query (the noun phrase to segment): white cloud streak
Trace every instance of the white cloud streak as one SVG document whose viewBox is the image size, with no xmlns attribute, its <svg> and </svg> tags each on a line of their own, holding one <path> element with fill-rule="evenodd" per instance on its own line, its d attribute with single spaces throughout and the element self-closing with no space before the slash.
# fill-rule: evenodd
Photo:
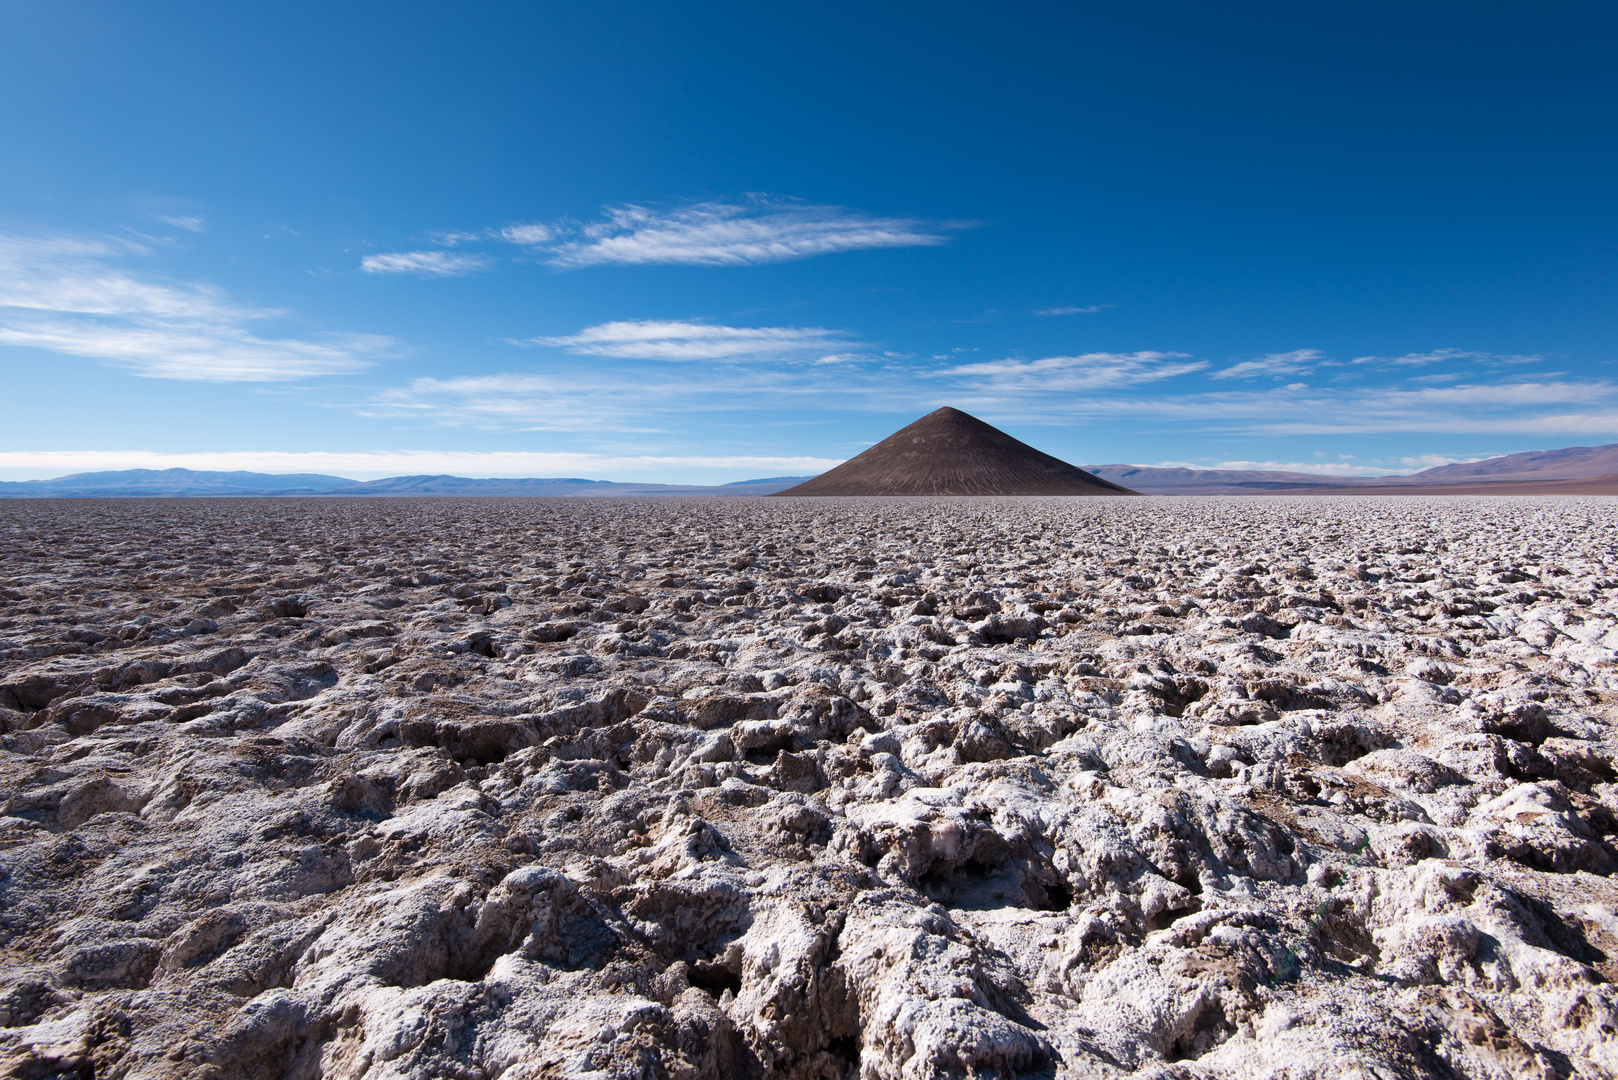
<svg viewBox="0 0 1618 1080">
<path fill-rule="evenodd" d="M 1052 307 L 1035 311 L 1034 315 L 1042 317 L 1052 317 L 1082 314 L 1092 314 L 1115 307 L 1113 304 L 1104 304 L 1100 305 Z"/>
<path fill-rule="evenodd" d="M 1467 464 L 1489 459 L 1503 454 L 1487 454 L 1464 457 L 1457 457 L 1439 454 L 1423 454 L 1412 456 L 1404 456 L 1399 459 L 1409 471 L 1419 471 L 1451 464 Z"/>
<path fill-rule="evenodd" d="M 1374 465 L 1358 466 L 1332 462 L 1301 462 L 1232 460 L 1209 464 L 1180 461 L 1170 461 L 1138 465 L 1134 467 L 1204 470 L 1261 471 L 1287 472 L 1325 476 L 1380 476 L 1401 474 L 1416 471 L 1416 468 L 1392 468 Z"/>
<path fill-rule="evenodd" d="M 314 339 L 261 337 L 249 325 L 283 313 L 240 305 L 212 285 L 163 281 L 130 273 L 117 267 L 117 260 L 149 254 L 148 249 L 126 242 L 81 238 L 0 236 L 0 345 L 37 348 L 102 361 L 147 377 L 209 382 L 278 381 L 364 370 L 394 345 L 390 338 L 359 334 L 327 334 Z"/>
<path fill-rule="evenodd" d="M 146 248 L 125 242 L 60 237 L 34 238 L 0 236 L 0 309 L 21 309 L 44 312 L 172 319 L 240 319 L 250 313 L 231 304 L 220 289 L 205 285 L 167 283 L 134 277 L 112 266 L 114 259 L 148 253 Z"/>
<path fill-rule="evenodd" d="M 1565 382 L 1518 381 L 1445 387 L 1324 389 L 1295 384 L 1264 391 L 1221 392 L 1172 395 L 1091 395 L 1063 398 L 1038 393 L 1036 388 L 968 387 L 971 402 L 987 412 L 1046 422 L 1070 422 L 1084 418 L 1164 422 L 1179 430 L 1234 432 L 1262 435 L 1330 435 L 1407 433 L 1589 435 L 1618 435 L 1618 386 L 1605 381 Z"/>
<path fill-rule="evenodd" d="M 556 233 L 552 227 L 539 223 L 518 223 L 506 226 L 495 233 L 495 237 L 510 243 L 525 246 L 534 247 L 546 245 L 555 239 Z"/>
<path fill-rule="evenodd" d="M 1149 351 L 943 364 L 898 356 L 825 353 L 830 332 L 817 328 L 740 328 L 693 322 L 625 321 L 539 342 L 584 357 L 663 362 L 628 379 L 611 366 L 551 361 L 543 372 L 417 379 L 347 407 L 366 416 L 420 419 L 423 423 L 502 430 L 633 433 L 634 439 L 686 440 L 696 428 L 731 424 L 763 414 L 797 415 L 830 409 L 917 415 L 943 403 L 966 409 L 993 423 L 1096 424 L 1142 432 L 1152 428 L 1272 436 L 1414 433 L 1447 434 L 1541 434 L 1549 437 L 1618 435 L 1618 385 L 1603 381 L 1539 379 L 1433 386 L 1277 385 L 1270 389 L 1212 389 L 1168 394 L 1155 385 L 1209 369 L 1207 362 L 1179 353 Z M 1398 473 L 1398 463 L 1384 465 L 1299 463 L 1295 472 Z M 1309 362 L 1309 350 L 1278 354 L 1274 367 Z M 1406 469 L 1431 465 L 1411 459 Z M 721 379 L 712 364 L 727 365 Z"/>
<path fill-rule="evenodd" d="M 564 222 L 509 225 L 497 233 L 500 238 L 546 253 L 549 265 L 565 269 L 602 265 L 647 265 L 658 264 L 732 266 L 772 263 L 846 251 L 940 245 L 947 243 L 946 230 L 963 226 L 931 223 L 912 218 L 879 217 L 841 207 L 808 204 L 760 196 L 748 200 L 704 202 L 666 211 L 634 204 L 607 208 L 603 220 L 576 227 Z"/>
<path fill-rule="evenodd" d="M 1352 363 L 1356 365 L 1375 364 L 1385 366 L 1418 367 L 1453 361 L 1483 359 L 1489 358 L 1489 354 L 1480 352 L 1455 349 L 1441 349 L 1422 353 L 1410 353 L 1395 357 L 1367 356 L 1355 358 Z"/>
<path fill-rule="evenodd" d="M 574 354 L 615 358 L 669 361 L 730 360 L 780 358 L 807 353 L 826 352 L 848 346 L 838 332 L 821 328 L 777 327 L 742 328 L 687 321 L 628 320 L 605 323 L 585 329 L 574 335 L 530 339 L 532 343 L 566 350 Z"/>
<path fill-rule="evenodd" d="M 1445 348 L 1424 352 L 1409 353 L 1394 357 L 1366 356 L 1356 358 L 1350 362 L 1355 365 L 1371 364 L 1388 367 L 1420 367 L 1459 361 L 1472 361 L 1477 365 L 1489 367 L 1517 366 L 1541 362 L 1547 358 L 1537 355 L 1495 354 L 1479 351 Z"/>
<path fill-rule="evenodd" d="M 414 251 L 375 254 L 362 257 L 361 270 L 374 274 L 408 274 L 426 277 L 446 277 L 466 275 L 485 268 L 493 261 L 487 256 L 475 254 L 463 254 L 440 251 Z"/>
<path fill-rule="evenodd" d="M 1212 389 L 1193 393 L 1129 392 L 1160 380 L 1208 369 L 1209 364 L 1178 353 L 1144 351 L 1133 353 L 1098 353 L 1033 360 L 1009 359 L 933 369 L 922 376 L 947 382 L 955 389 L 950 402 L 984 416 L 1033 423 L 1128 422 L 1138 429 L 1154 420 L 1177 431 L 1237 432 L 1265 436 L 1391 434 L 1536 434 L 1555 438 L 1618 435 L 1618 384 L 1604 380 L 1576 380 L 1553 375 L 1482 382 L 1460 373 L 1455 384 L 1438 385 L 1430 375 L 1406 379 L 1402 384 L 1375 386 L 1335 384 L 1315 388 L 1297 380 L 1265 390 Z M 1270 354 L 1206 374 L 1214 387 L 1227 380 L 1298 377 L 1318 367 L 1340 366 L 1316 349 L 1302 349 Z M 1363 358 L 1355 363 L 1379 361 L 1397 368 L 1418 368 L 1448 360 L 1465 359 L 1484 366 L 1510 366 L 1522 358 L 1448 349 L 1393 358 Z"/>
<path fill-rule="evenodd" d="M 1044 393 L 1118 388 L 1156 381 L 1204 369 L 1209 365 L 1181 353 L 1142 351 L 1131 353 L 1103 352 L 1029 360 L 1008 359 L 951 367 L 930 374 L 936 377 L 949 378 L 974 388 L 990 392 L 1029 391 Z"/>
<path fill-rule="evenodd" d="M 433 424 L 503 430 L 620 432 L 686 438 L 696 415 L 710 418 L 831 409 L 905 413 L 951 403 L 997 423 L 1069 424 L 1091 422 L 1149 430 L 1154 422 L 1177 431 L 1235 432 L 1265 436 L 1407 433 L 1618 434 L 1618 386 L 1607 382 L 1547 378 L 1431 385 L 1413 379 L 1392 387 L 1338 384 L 1315 387 L 1295 381 L 1265 389 L 1226 388 L 1231 379 L 1294 376 L 1333 362 L 1313 348 L 1278 352 L 1220 370 L 1186 353 L 1146 350 L 962 363 L 851 349 L 841 332 L 818 327 L 737 327 L 690 320 L 620 320 L 526 342 L 581 357 L 658 363 L 629 380 L 612 367 L 551 360 L 543 372 L 417 379 L 350 407 L 365 416 L 414 417 Z M 1202 372 L 1210 380 L 1200 392 L 1167 392 L 1156 384 Z M 1309 464 L 1296 470 L 1356 474 L 1362 466 Z M 1373 474 L 1398 468 L 1364 466 Z"/>
<path fill-rule="evenodd" d="M 181 215 L 156 215 L 157 220 L 178 228 L 197 233 L 205 232 L 206 223 L 202 217 Z"/>
<path fill-rule="evenodd" d="M 1267 376 L 1278 377 L 1311 372 L 1325 360 L 1324 354 L 1315 349 L 1302 349 L 1279 353 L 1272 353 L 1254 360 L 1244 362 L 1211 373 L 1210 377 L 1215 379 L 1250 378 Z"/>
<path fill-rule="evenodd" d="M 0 345 L 35 347 L 116 364 L 148 377 L 195 381 L 224 382 L 278 381 L 358 371 L 370 366 L 368 357 L 385 354 L 393 341 L 377 335 L 333 334 L 320 341 L 260 338 L 238 327 L 200 324 L 185 326 L 116 326 L 95 322 L 37 320 L 28 324 L 0 326 Z"/>
<path fill-rule="evenodd" d="M 559 270 L 604 265 L 675 265 L 736 266 L 772 263 L 848 251 L 947 244 L 949 231 L 973 226 L 967 222 L 931 222 L 911 217 L 883 217 L 845 208 L 761 195 L 744 198 L 690 203 L 666 209 L 637 204 L 604 207 L 600 220 L 582 223 L 576 220 L 514 222 L 478 233 L 443 231 L 429 234 L 430 241 L 443 247 L 456 247 L 482 241 L 517 245 Z M 488 256 L 419 251 L 386 253 L 364 257 L 361 268 L 372 273 L 412 273 L 442 278 L 486 267 Z M 1041 314 L 1090 313 L 1112 305 L 1055 309 Z"/>
<path fill-rule="evenodd" d="M 696 423 L 704 429 L 722 415 L 749 417 L 752 424 L 760 410 L 845 407 L 852 394 L 866 407 L 880 407 L 881 400 L 898 409 L 908 408 L 915 395 L 894 394 L 892 382 L 872 377 L 868 371 L 816 364 L 796 365 L 788 369 L 735 367 L 727 371 L 722 388 L 716 385 L 712 370 L 704 365 L 675 364 L 626 380 L 621 372 L 597 366 L 587 371 L 472 375 L 449 378 L 420 377 L 403 386 L 389 388 L 350 408 L 364 417 L 414 417 L 433 424 L 499 430 L 635 433 L 638 439 L 675 430 L 689 430 L 696 415 L 708 418 Z"/>
<path fill-rule="evenodd" d="M 414 418 L 442 426 L 466 426 L 492 430 L 584 432 L 589 431 L 647 431 L 647 408 L 664 396 L 658 385 L 642 383 L 634 388 L 632 397 L 612 381 L 587 377 L 504 373 L 446 378 L 418 377 L 404 386 L 388 388 L 353 409 L 361 416 L 375 418 Z"/>
<path fill-rule="evenodd" d="M 472 233 L 461 231 L 441 231 L 428 234 L 431 242 L 447 247 L 451 247 L 484 239 L 484 233 Z"/>
</svg>

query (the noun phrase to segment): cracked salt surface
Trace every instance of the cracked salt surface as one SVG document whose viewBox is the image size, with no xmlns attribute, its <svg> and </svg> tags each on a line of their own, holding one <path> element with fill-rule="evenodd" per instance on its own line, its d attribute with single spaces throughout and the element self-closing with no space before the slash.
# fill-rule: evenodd
<svg viewBox="0 0 1618 1080">
<path fill-rule="evenodd" d="M 36 1077 L 1011 1077 L 1611 1076 L 1618 1073 L 1618 771 L 1614 728 L 1618 505 L 1605 499 L 1213 499 L 1188 500 L 127 501 L 0 504 L 0 1074 Z"/>
</svg>

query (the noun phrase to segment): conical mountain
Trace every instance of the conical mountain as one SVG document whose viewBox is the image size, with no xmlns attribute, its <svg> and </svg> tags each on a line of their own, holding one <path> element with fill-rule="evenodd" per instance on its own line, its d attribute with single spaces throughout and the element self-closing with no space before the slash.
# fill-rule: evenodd
<svg viewBox="0 0 1618 1080">
<path fill-rule="evenodd" d="M 946 406 L 921 418 L 848 461 L 804 483 L 775 494 L 783 496 L 1097 496 L 1138 494 L 1037 450 L 967 413 Z"/>
</svg>

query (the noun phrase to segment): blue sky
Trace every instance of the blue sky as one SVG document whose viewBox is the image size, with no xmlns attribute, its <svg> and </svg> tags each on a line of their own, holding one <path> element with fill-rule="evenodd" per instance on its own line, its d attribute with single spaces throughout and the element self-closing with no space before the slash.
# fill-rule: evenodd
<svg viewBox="0 0 1618 1080">
<path fill-rule="evenodd" d="M 926 4 L 211 4 L 0 1 L 0 366 L 10 406 L 0 436 L 0 478 L 135 466 L 317 471 L 367 477 L 416 471 L 708 482 L 819 471 L 941 404 L 960 406 L 1067 460 L 1388 472 L 1520 450 L 1618 441 L 1613 44 L 1618 12 L 1611 4 Z"/>
</svg>

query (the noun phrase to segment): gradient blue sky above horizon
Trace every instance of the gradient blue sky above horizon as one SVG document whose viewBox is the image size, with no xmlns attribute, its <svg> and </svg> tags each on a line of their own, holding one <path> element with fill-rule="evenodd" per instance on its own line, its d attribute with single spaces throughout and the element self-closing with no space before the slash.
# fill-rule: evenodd
<svg viewBox="0 0 1618 1080">
<path fill-rule="evenodd" d="M 0 479 L 126 467 L 236 468 L 370 477 L 423 472 L 705 482 L 821 471 L 941 404 L 959 407 L 1074 463 L 1189 464 L 1377 474 L 1524 450 L 1618 442 L 1618 220 L 1614 199 L 1613 5 L 1300 4 L 750 5 L 731 3 L 238 4 L 0 1 L 0 368 L 8 391 Z"/>
</svg>

